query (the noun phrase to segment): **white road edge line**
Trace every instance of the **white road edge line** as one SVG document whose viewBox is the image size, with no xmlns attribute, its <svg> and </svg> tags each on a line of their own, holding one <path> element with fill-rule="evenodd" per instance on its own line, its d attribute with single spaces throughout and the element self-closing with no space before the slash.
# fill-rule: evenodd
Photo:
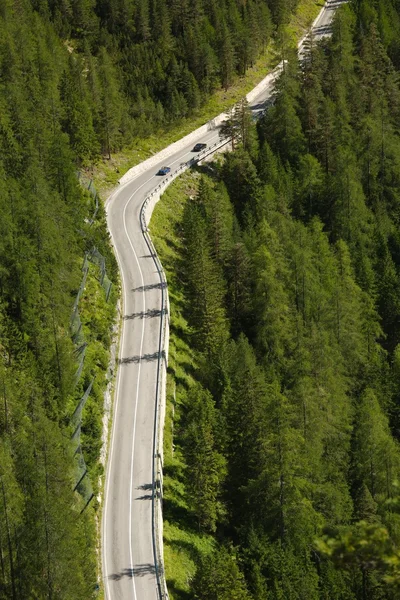
<svg viewBox="0 0 400 600">
<path fill-rule="evenodd" d="M 121 185 L 115 189 L 113 193 L 106 199 L 105 204 L 106 209 L 114 199 L 124 188 L 133 183 L 136 179 L 140 177 L 144 173 L 138 173 L 134 178 Z M 175 164 L 178 160 L 182 160 L 183 157 L 194 153 L 190 151 L 185 154 L 169 164 Z M 152 180 L 155 175 L 153 175 L 137 189 L 134 193 L 143 187 L 147 183 Z M 219 133 L 218 135 L 214 136 L 210 139 L 208 143 L 209 143 L 216 138 L 219 137 Z M 149 190 L 150 193 L 153 190 Z M 167 159 L 164 160 L 167 162 Z M 196 157 L 196 155 L 193 156 Z"/>
<path fill-rule="evenodd" d="M 115 393 L 116 397 L 115 410 L 113 416 L 112 434 L 111 438 L 110 453 L 107 461 L 108 465 L 106 483 L 106 489 L 104 509 L 104 516 L 103 535 L 104 549 L 107 545 L 107 509 L 109 493 L 109 470 L 112 464 L 116 418 L 119 402 L 119 389 L 121 373 L 120 364 L 119 369 Z M 141 277 L 143 288 L 144 286 L 143 274 L 141 270 L 137 255 L 135 251 L 127 230 L 125 218 L 126 210 L 131 201 L 137 192 L 154 178 L 154 174 L 132 193 L 127 202 L 124 208 L 123 217 L 124 229 L 129 243 L 134 253 Z M 132 442 L 132 452 L 131 465 L 133 465 L 134 447 L 134 441 L 136 429 L 136 417 L 137 411 L 141 361 L 144 333 L 145 320 L 143 320 L 137 388 L 134 422 L 134 428 Z M 130 502 L 131 508 L 129 516 L 130 552 L 131 564 L 133 569 L 132 554 L 132 484 L 133 470 L 131 467 L 130 498 Z M 116 245 L 113 244 L 120 270 L 123 290 L 123 307 L 126 307 L 126 286 L 120 258 Z M 106 584 L 107 600 L 112 600 L 109 586 L 107 560 L 107 554 L 104 550 L 104 561 Z M 115 193 L 110 197 L 106 205 L 106 210 L 111 203 L 127 185 L 132 183 L 133 180 L 128 182 L 122 187 L 117 189 Z M 119 356 L 121 358 L 125 334 L 125 327 L 123 324 Z M 134 581 L 134 576 L 132 576 L 133 589 L 134 593 L 134 600 L 137 600 L 136 591 Z M 143 291 L 143 312 L 145 312 L 145 296 Z M 173 164 L 184 157 L 180 157 L 169 164 Z M 210 142 L 220 136 L 216 135 L 211 138 Z M 182 156 L 191 155 L 191 151 Z"/>
<path fill-rule="evenodd" d="M 110 448 L 107 460 L 106 487 L 104 508 L 103 533 L 103 541 L 104 551 L 103 555 L 104 567 L 104 571 L 103 575 L 106 582 L 106 595 L 109 600 L 111 600 L 111 596 L 109 586 L 108 574 L 107 555 L 106 549 L 107 547 L 107 512 L 110 483 L 109 474 L 111 469 L 113 454 L 116 416 L 118 411 L 119 400 L 119 396 L 118 392 L 120 383 L 121 369 L 120 371 L 120 364 L 118 368 L 119 369 L 115 393 L 116 400 L 113 415 L 112 431 Z M 114 244 L 114 249 L 120 269 L 122 282 L 123 282 L 123 311 L 126 303 L 125 299 L 126 295 L 126 288 L 119 255 L 116 247 Z M 119 353 L 119 358 L 121 358 L 125 331 L 124 327 L 122 327 L 122 332 Z"/>
<path fill-rule="evenodd" d="M 111 441 L 110 454 L 108 458 L 108 464 L 107 475 L 112 464 L 116 416 L 118 409 L 119 398 L 118 391 L 120 383 L 121 370 L 119 370 L 116 388 L 116 401 L 114 414 Z M 123 222 L 126 235 L 135 257 L 140 273 L 143 285 L 144 284 L 143 275 L 138 259 L 131 240 L 127 231 L 125 217 L 127 207 L 135 194 L 145 185 L 154 178 L 154 175 L 133 192 L 129 198 L 124 208 Z M 141 344 L 137 386 L 133 436 L 132 441 L 132 453 L 131 464 L 133 467 L 134 447 L 134 442 L 136 427 L 136 419 L 140 377 L 140 372 L 145 320 L 143 319 Z M 103 534 L 104 548 L 106 548 L 106 538 L 107 508 L 109 492 L 109 477 L 107 476 L 105 502 L 104 509 L 104 519 Z M 132 558 L 132 486 L 133 469 L 131 468 L 130 502 L 131 506 L 130 515 L 130 525 L 129 529 L 130 537 L 130 554 L 132 567 L 133 567 Z M 123 287 L 124 306 L 126 303 L 126 287 L 120 259 L 117 248 L 114 243 L 115 251 L 119 265 Z M 106 208 L 123 189 L 141 175 L 139 174 L 116 190 L 106 203 Z M 120 349 L 120 358 L 123 347 L 125 328 L 123 324 Z M 107 557 L 106 552 L 104 552 L 104 561 L 105 571 L 104 576 L 107 577 Z M 106 585 L 107 597 L 111 600 L 111 596 L 109 590 L 109 583 L 107 578 Z M 322 17 L 322 9 L 312 27 L 315 27 Z M 134 580 L 134 576 L 132 575 L 133 588 L 135 600 L 136 600 L 136 593 Z M 144 311 L 145 313 L 145 299 L 144 290 L 142 290 Z M 305 37 L 299 41 L 298 47 L 303 46 Z M 173 164 L 184 157 L 180 157 L 169 164 Z M 325 9 L 330 2 L 326 2 Z M 187 152 L 184 156 L 192 153 Z"/>
<path fill-rule="evenodd" d="M 104 508 L 103 540 L 104 550 L 107 547 L 107 509 L 109 493 L 109 473 L 112 463 L 114 443 L 116 417 L 119 403 L 119 390 L 121 374 L 120 364 L 115 392 L 116 399 L 113 417 L 112 433 L 109 456 L 107 460 L 108 466 L 106 480 L 106 488 Z M 130 494 L 130 502 L 131 508 L 129 516 L 129 534 L 130 540 L 129 544 L 131 564 L 133 569 L 132 550 L 132 497 L 133 475 L 134 444 L 136 431 L 136 421 L 140 376 L 141 360 L 144 336 L 145 319 L 142 320 L 142 331 L 137 385 L 133 435 L 132 442 L 131 469 Z M 142 287 L 144 287 L 144 281 L 138 258 L 127 230 L 125 217 L 127 208 L 133 198 L 137 192 L 154 178 L 154 174 L 132 193 L 125 205 L 123 213 L 123 220 L 125 233 L 135 257 L 140 274 L 142 283 Z M 122 265 L 118 251 L 117 246 L 113 244 L 121 275 L 123 291 L 123 310 L 126 305 L 126 287 Z M 106 591 L 108 600 L 112 600 L 109 587 L 107 559 L 107 552 L 104 551 L 104 576 L 106 579 Z M 106 204 L 106 211 L 110 205 L 127 185 L 133 183 L 130 181 L 122 187 L 118 189 L 111 196 Z M 121 359 L 124 344 L 125 328 L 123 323 L 119 355 Z M 132 576 L 134 599 L 137 600 L 136 591 L 134 581 L 134 576 Z M 142 289 L 143 301 L 143 312 L 145 312 L 145 295 Z M 169 164 L 173 164 L 184 157 L 180 157 Z M 191 152 L 187 152 L 184 156 L 191 154 Z"/>
<path fill-rule="evenodd" d="M 103 535 L 104 549 L 107 547 L 107 509 L 109 493 L 109 472 L 112 464 L 115 430 L 116 417 L 118 409 L 119 399 L 119 389 L 121 374 L 121 369 L 119 364 L 119 369 L 115 393 L 116 397 L 115 410 L 113 416 L 112 434 L 111 438 L 110 453 L 108 459 L 108 465 L 106 481 L 106 489 L 104 509 L 104 516 Z M 143 319 L 138 375 L 134 424 L 132 443 L 132 452 L 131 465 L 133 465 L 134 446 L 134 442 L 136 427 L 136 422 L 137 406 L 140 376 L 141 359 L 144 335 L 145 319 Z M 127 207 L 136 193 L 154 177 L 152 177 L 137 188 L 129 198 L 124 208 L 123 219 L 125 232 L 130 245 L 134 253 L 141 277 L 142 284 L 144 284 L 143 276 L 138 259 L 131 240 L 127 231 L 125 217 Z M 129 542 L 131 564 L 133 569 L 132 554 L 132 477 L 133 470 L 131 467 L 130 501 L 131 511 L 130 509 Z M 126 305 L 126 287 L 121 260 L 116 245 L 113 244 L 120 270 L 123 290 L 123 310 Z M 107 554 L 104 550 L 104 562 L 106 583 L 106 591 L 108 600 L 112 600 L 109 586 L 107 560 Z M 123 323 L 120 349 L 119 353 L 120 359 L 122 354 L 125 334 L 125 326 Z M 133 585 L 134 599 L 137 600 L 134 578 L 132 573 L 132 581 Z M 145 292 L 143 288 L 142 292 L 144 312 L 145 312 Z M 110 198 L 110 202 L 118 195 L 122 188 L 117 190 L 117 193 Z"/>
<path fill-rule="evenodd" d="M 132 547 L 132 510 L 133 474 L 134 453 L 135 445 L 136 426 L 137 418 L 137 413 L 139 397 L 140 375 L 141 371 L 143 344 L 146 319 L 142 319 L 142 331 L 139 356 L 139 360 L 136 393 L 134 417 L 132 440 L 131 459 L 129 502 L 130 500 L 129 523 L 129 541 L 130 557 L 132 572 L 132 582 L 134 595 L 134 599 L 137 600 L 135 583 Z M 132 194 L 124 208 L 123 217 L 124 229 L 135 258 L 140 274 L 142 285 L 143 313 L 145 315 L 145 300 L 144 279 L 137 255 L 127 230 L 126 221 L 126 210 L 134 194 Z"/>
</svg>

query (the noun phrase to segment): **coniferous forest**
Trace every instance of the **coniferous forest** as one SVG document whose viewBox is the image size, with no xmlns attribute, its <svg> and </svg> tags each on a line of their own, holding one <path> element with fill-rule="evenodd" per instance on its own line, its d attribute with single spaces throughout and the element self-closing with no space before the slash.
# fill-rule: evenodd
<svg viewBox="0 0 400 600">
<path fill-rule="evenodd" d="M 107 155 L 127 144 L 133 137 L 144 136 L 160 127 L 192 114 L 217 88 L 230 86 L 238 74 L 243 75 L 267 45 L 274 30 L 287 21 L 297 5 L 297 0 L 249 0 L 243 3 L 237 0 L 29 0 L 22 1 L 23 11 L 13 11 L 13 2 L 6 0 L 4 9 L 6 19 L 15 19 L 21 28 L 21 12 L 30 20 L 30 14 L 47 29 L 47 35 L 57 36 L 66 49 L 56 66 L 58 91 L 60 98 L 60 118 L 63 130 L 67 133 L 74 153 L 81 163 L 88 164 L 102 154 Z M 52 46 L 57 42 L 54 36 Z"/>
<path fill-rule="evenodd" d="M 167 272 L 172 300 L 171 400 L 174 406 L 172 451 L 167 445 L 164 516 L 167 522 L 167 560 L 194 561 L 189 584 L 167 577 L 172 598 L 286 600 L 299 599 L 394 600 L 400 596 L 400 370 L 400 233 L 400 4 L 384 1 L 350 3 L 337 13 L 331 38 L 316 46 L 312 38 L 308 41 L 306 58 L 300 65 L 294 52 L 277 85 L 274 104 L 255 125 L 242 102 L 233 113 L 229 132 L 236 132 L 235 149 L 188 180 L 189 193 L 182 205 L 182 197 L 167 190 L 168 213 L 158 204 L 153 229 L 162 232 L 156 241 Z M 162 238 L 170 236 L 161 218 L 169 213 L 175 236 L 166 246 Z"/>
<path fill-rule="evenodd" d="M 279 599 L 395 600 L 400 595 L 400 449 L 400 5 L 398 0 L 354 0 L 337 14 L 332 39 L 317 47 L 310 39 L 307 58 L 300 66 L 294 55 L 285 65 L 273 106 L 255 126 L 242 104 L 236 149 L 204 175 L 194 198 L 186 203 L 177 230 L 182 245 L 182 262 L 167 267 L 184 295 L 190 342 L 198 357 L 192 385 L 179 384 L 175 444 L 183 462 L 182 479 L 193 529 L 213 539 L 213 551 L 198 558 L 189 596 L 201 599 Z M 161 126 L 189 116 L 219 87 L 228 88 L 236 76 L 244 74 L 297 5 L 295 0 L 2 0 L 0 7 L 0 600 L 92 598 L 97 593 L 95 499 L 86 511 L 76 490 L 70 419 L 83 393 L 97 373 L 106 371 L 111 311 L 84 294 L 85 330 L 93 339 L 81 380 L 76 382 L 77 356 L 70 329 L 71 312 L 82 278 L 82 257 L 95 246 L 105 255 L 108 271 L 116 284 L 116 268 L 108 244 L 102 208 L 93 224 L 93 198 L 79 186 L 77 171 Z M 98 374 L 82 425 L 82 447 L 96 493 L 102 403 Z"/>
<path fill-rule="evenodd" d="M 183 0 L 1 0 L 0 5 L 0 598 L 5 600 L 48 599 L 86 600 L 97 594 L 98 571 L 96 519 L 103 399 L 114 298 L 107 305 L 93 265 L 78 305 L 85 341 L 78 347 L 71 333 L 71 314 L 82 280 L 82 262 L 94 248 L 105 257 L 108 275 L 117 285 L 116 266 L 109 247 L 102 208 L 96 211 L 92 196 L 78 184 L 78 172 L 130 142 L 131 137 L 145 135 L 161 125 L 189 115 L 218 87 L 228 87 L 236 75 L 243 74 L 266 45 L 275 28 L 286 21 L 296 2 L 253 0 L 247 2 L 203 0 L 195 2 Z M 87 509 L 77 486 L 81 476 L 76 474 L 76 452 L 85 459 L 94 495 Z M 81 421 L 74 421 L 75 411 L 88 388 L 91 392 Z M 71 434 L 80 441 L 77 448 L 71 444 Z"/>
</svg>

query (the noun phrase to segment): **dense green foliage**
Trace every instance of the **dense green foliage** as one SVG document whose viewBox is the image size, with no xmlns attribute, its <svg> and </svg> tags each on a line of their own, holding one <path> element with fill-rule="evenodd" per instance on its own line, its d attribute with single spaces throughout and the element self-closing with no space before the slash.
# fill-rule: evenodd
<svg viewBox="0 0 400 600">
<path fill-rule="evenodd" d="M 34 9 L 36 19 L 47 26 L 50 22 L 53 29 L 70 51 L 70 60 L 62 66 L 63 72 L 59 84 L 62 101 L 62 128 L 70 137 L 74 151 L 83 162 L 92 160 L 99 152 L 109 154 L 128 142 L 134 136 L 145 136 L 159 127 L 191 115 L 217 88 L 230 86 L 237 75 L 243 75 L 266 47 L 275 28 L 287 22 L 298 4 L 297 0 L 218 0 L 23 0 L 24 10 Z"/>
<path fill-rule="evenodd" d="M 90 302 L 108 314 L 99 327 L 100 312 L 95 323 L 89 323 L 89 301 L 83 296 L 82 320 L 89 345 L 83 375 L 75 387 L 77 365 L 69 329 L 72 308 L 82 276 L 81 269 L 84 253 L 95 244 L 109 257 L 104 218 L 100 218 L 90 227 L 86 219 L 93 214 L 93 199 L 81 190 L 76 173 L 77 159 L 93 146 L 92 138 L 76 134 L 82 121 L 87 129 L 87 115 L 79 90 L 72 91 L 67 73 L 74 65 L 51 27 L 24 3 L 2 2 L 0 10 L 0 377 L 0 598 L 18 600 L 30 598 L 70 599 L 93 597 L 96 581 L 96 536 L 93 505 L 81 515 L 82 499 L 73 489 L 76 483 L 69 420 L 85 388 L 100 366 L 104 370 L 107 364 L 108 330 L 112 311 L 105 304 L 103 291 L 95 280 L 95 270 L 89 277 Z M 95 470 L 98 460 L 99 428 L 102 403 L 102 374 L 96 381 L 82 427 L 82 439 L 89 468 Z M 103 347 L 95 348 L 94 340 Z"/>
<path fill-rule="evenodd" d="M 290 61 L 280 82 L 276 102 L 254 132 L 243 102 L 231 115 L 238 124 L 236 148 L 212 180 L 204 177 L 194 201 L 187 202 L 179 233 L 186 246 L 180 270 L 190 331 L 188 341 L 197 355 L 196 383 L 179 390 L 184 402 L 175 440 L 187 463 L 180 474 L 190 509 L 189 518 L 198 532 L 215 540 L 215 553 L 201 557 L 191 588 L 196 599 L 394 599 L 399 589 L 400 520 L 398 510 L 400 406 L 400 204 L 400 7 L 397 0 L 360 0 L 339 12 L 332 41 L 317 49 L 310 41 L 309 58 L 302 67 Z M 93 597 L 96 579 L 94 518 L 91 509 L 80 514 L 83 502 L 74 489 L 75 481 L 68 420 L 88 384 L 98 374 L 82 422 L 82 447 L 93 481 L 97 482 L 101 413 L 101 373 L 105 371 L 112 309 L 106 305 L 93 268 L 82 301 L 81 316 L 88 347 L 83 376 L 76 384 L 76 363 L 69 328 L 71 309 L 81 278 L 82 255 L 95 244 L 109 258 L 103 217 L 91 227 L 92 199 L 78 187 L 76 168 L 120 147 L 131 138 L 188 115 L 217 87 L 230 85 L 237 74 L 244 74 L 268 41 L 274 27 L 285 23 L 297 3 L 280 0 L 18 0 L 3 0 L 0 13 L 0 599 L 48 598 L 73 600 Z"/>
<path fill-rule="evenodd" d="M 0 456 L 0 598 L 18 600 L 29 598 L 92 598 L 96 582 L 94 501 L 80 516 L 84 503 L 74 488 L 77 480 L 71 440 L 71 416 L 88 386 L 93 385 L 82 418 L 79 442 L 96 493 L 101 468 L 98 462 L 101 439 L 102 396 L 108 359 L 113 302 L 106 303 L 96 267 L 91 265 L 79 307 L 85 351 L 82 375 L 77 379 L 77 352 L 70 335 L 71 310 L 82 278 L 81 266 L 85 252 L 96 246 L 107 259 L 109 276 L 115 280 L 115 264 L 110 255 L 102 210 L 93 224 L 90 220 L 94 210 L 93 200 L 78 184 L 76 169 L 89 165 L 102 153 L 107 155 L 134 136 L 189 114 L 217 87 L 230 85 L 235 75 L 244 73 L 268 41 L 274 25 L 286 21 L 293 6 L 281 1 L 252 0 L 248 2 L 171 2 L 163 0 L 100 1 L 86 0 L 3 0 L 0 9 Z M 199 522 L 215 522 L 217 518 L 215 481 L 224 473 L 225 459 L 217 454 L 206 463 L 213 473 L 203 472 L 210 481 L 207 509 Z M 192 429 L 192 443 L 214 445 L 212 429 L 205 427 L 199 435 Z M 201 479 L 192 486 L 201 507 Z M 213 414 L 212 396 L 206 395 L 209 414 Z M 209 521 L 210 506 L 215 514 Z"/>
<path fill-rule="evenodd" d="M 191 596 L 201 600 L 228 598 L 374 600 L 398 598 L 400 580 L 400 519 L 397 481 L 400 476 L 399 420 L 400 278 L 400 63 L 399 59 L 400 5 L 389 0 L 355 2 L 341 9 L 335 21 L 333 37 L 318 47 L 310 40 L 307 60 L 300 66 L 295 58 L 288 63 L 278 85 L 275 104 L 257 125 L 257 138 L 238 135 L 236 150 L 225 157 L 222 165 L 206 170 L 195 195 L 187 199 L 176 232 L 182 249 L 178 275 L 168 275 L 185 296 L 178 303 L 191 329 L 173 329 L 197 355 L 196 382 L 177 377 L 175 450 L 187 465 L 174 473 L 184 485 L 189 511 L 172 513 L 167 498 L 165 512 L 183 526 L 215 538 L 215 554 L 198 559 Z"/>
</svg>

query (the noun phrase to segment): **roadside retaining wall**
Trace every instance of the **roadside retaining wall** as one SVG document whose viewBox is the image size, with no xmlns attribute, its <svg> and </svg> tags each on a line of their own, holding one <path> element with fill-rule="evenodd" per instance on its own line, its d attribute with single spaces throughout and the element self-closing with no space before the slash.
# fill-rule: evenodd
<svg viewBox="0 0 400 600">
<path fill-rule="evenodd" d="M 171 144 L 156 154 L 137 165 L 133 167 L 122 176 L 119 180 L 119 184 L 122 186 L 131 181 L 144 172 L 165 160 L 180 150 L 193 143 L 194 144 L 203 136 L 210 131 L 217 129 L 228 116 L 226 112 L 220 114 L 200 127 L 181 139 Z M 252 90 L 245 96 L 250 104 L 257 96 L 265 90 L 273 86 L 283 67 L 283 63 L 281 63 L 271 72 Z"/>
</svg>

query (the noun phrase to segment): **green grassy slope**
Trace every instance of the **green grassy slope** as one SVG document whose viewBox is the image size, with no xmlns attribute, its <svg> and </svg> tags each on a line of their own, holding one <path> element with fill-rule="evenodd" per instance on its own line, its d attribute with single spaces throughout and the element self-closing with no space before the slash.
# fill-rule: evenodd
<svg viewBox="0 0 400 600">
<path fill-rule="evenodd" d="M 151 222 L 151 235 L 167 275 L 171 315 L 171 329 L 167 386 L 167 408 L 164 435 L 164 550 L 166 577 L 171 600 L 183 600 L 189 597 L 189 582 L 195 571 L 195 565 L 201 555 L 210 552 L 213 546 L 213 540 L 211 536 L 200 535 L 193 527 L 193 519 L 185 499 L 185 492 L 183 480 L 185 466 L 177 440 L 179 436 L 173 437 L 173 429 L 180 430 L 180 417 L 184 408 L 185 391 L 193 382 L 192 374 L 196 366 L 196 359 L 190 344 L 191 331 L 183 314 L 185 299 L 179 275 L 179 265 L 182 260 L 182 242 L 177 234 L 181 221 L 185 202 L 196 193 L 199 177 L 198 172 L 188 171 L 171 185 L 155 208 Z"/>
</svg>

